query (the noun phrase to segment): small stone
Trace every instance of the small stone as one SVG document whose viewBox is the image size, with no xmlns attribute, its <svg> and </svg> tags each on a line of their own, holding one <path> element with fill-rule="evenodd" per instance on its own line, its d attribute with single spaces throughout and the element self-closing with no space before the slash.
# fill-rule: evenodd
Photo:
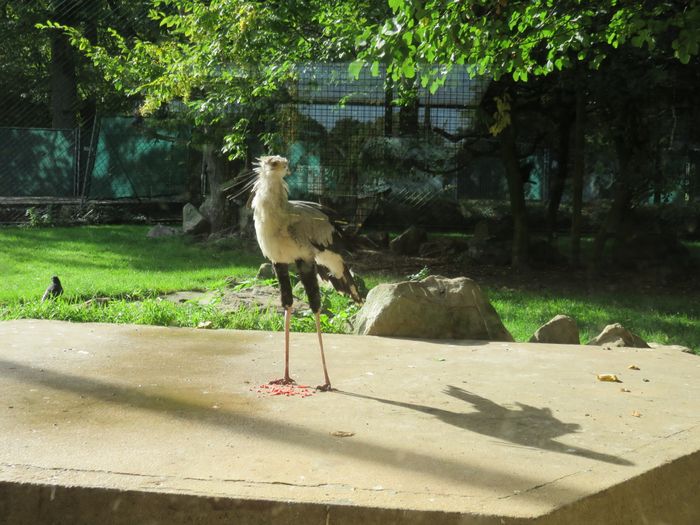
<svg viewBox="0 0 700 525">
<path fill-rule="evenodd" d="M 605 327 L 599 335 L 587 343 L 587 345 L 610 347 L 618 346 L 623 347 L 649 348 L 649 345 L 639 337 L 628 330 L 619 323 L 614 323 Z"/>
<path fill-rule="evenodd" d="M 564 315 L 557 315 L 539 328 L 530 339 L 528 342 L 554 344 L 580 344 L 579 331 L 576 321 L 571 317 Z"/>
<path fill-rule="evenodd" d="M 185 234 L 196 235 L 204 233 L 208 231 L 210 226 L 208 221 L 193 204 L 187 203 L 183 208 L 183 217 L 182 230 Z"/>
<path fill-rule="evenodd" d="M 261 280 L 266 280 L 273 279 L 276 277 L 272 263 L 264 263 L 260 265 L 260 266 L 256 275 L 256 279 Z"/>
</svg>

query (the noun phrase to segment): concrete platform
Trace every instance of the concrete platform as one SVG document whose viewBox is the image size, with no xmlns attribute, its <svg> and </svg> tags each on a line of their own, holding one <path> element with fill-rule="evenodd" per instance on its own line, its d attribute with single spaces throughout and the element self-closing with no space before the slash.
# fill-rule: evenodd
<svg viewBox="0 0 700 525">
<path fill-rule="evenodd" d="M 465 341 L 440 342 L 347 336 L 326 336 L 330 375 L 338 391 L 303 397 L 269 396 L 257 387 L 282 373 L 282 336 L 278 333 L 225 331 L 33 321 L 0 322 L 0 524 L 177 523 L 383 524 L 396 523 L 497 524 L 700 523 L 700 358 L 667 349 L 648 350 Z M 292 334 L 292 375 L 301 383 L 315 385 L 322 377 L 315 334 Z M 596 374 L 616 373 L 623 383 L 599 382 Z"/>
</svg>

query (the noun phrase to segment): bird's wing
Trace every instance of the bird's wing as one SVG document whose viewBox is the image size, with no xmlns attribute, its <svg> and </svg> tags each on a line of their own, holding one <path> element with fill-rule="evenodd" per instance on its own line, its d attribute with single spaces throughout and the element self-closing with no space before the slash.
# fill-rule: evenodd
<svg viewBox="0 0 700 525">
<path fill-rule="evenodd" d="M 322 206 L 313 203 L 301 201 L 288 201 L 290 219 L 288 227 L 289 234 L 299 243 L 302 244 L 309 243 L 321 249 L 332 246 L 336 229 L 324 211 Z"/>
</svg>

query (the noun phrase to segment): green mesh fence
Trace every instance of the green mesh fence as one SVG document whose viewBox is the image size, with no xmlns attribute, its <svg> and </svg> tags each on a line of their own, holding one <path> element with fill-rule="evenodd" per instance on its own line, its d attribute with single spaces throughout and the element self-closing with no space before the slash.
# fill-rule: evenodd
<svg viewBox="0 0 700 525">
<path fill-rule="evenodd" d="M 108 199 L 174 197 L 185 193 L 187 185 L 188 165 L 188 152 L 187 143 L 190 133 L 185 127 L 176 130 L 156 128 L 148 121 L 136 121 L 132 118 L 119 117 L 101 118 L 94 142 L 94 155 L 88 159 L 88 171 L 90 175 L 86 181 L 86 197 L 93 199 Z"/>
<path fill-rule="evenodd" d="M 75 195 L 76 185 L 77 161 L 76 154 L 77 130 L 70 130 L 27 128 L 0 128 L 0 196 L 9 197 L 70 197 Z"/>
</svg>

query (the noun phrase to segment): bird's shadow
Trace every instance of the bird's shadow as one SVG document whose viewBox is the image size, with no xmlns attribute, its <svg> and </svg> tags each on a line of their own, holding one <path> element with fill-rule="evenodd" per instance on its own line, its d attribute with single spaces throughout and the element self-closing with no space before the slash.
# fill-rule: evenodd
<svg viewBox="0 0 700 525">
<path fill-rule="evenodd" d="M 581 426 L 575 423 L 566 423 L 553 416 L 551 408 L 540 408 L 516 402 L 514 409 L 501 405 L 483 397 L 454 386 L 448 385 L 443 393 L 470 404 L 475 411 L 457 412 L 418 404 L 392 400 L 343 391 L 337 391 L 343 395 L 380 402 L 386 404 L 429 414 L 443 422 L 462 429 L 493 437 L 520 446 L 535 448 L 553 452 L 573 455 L 618 465 L 630 466 L 634 464 L 626 459 L 588 449 L 569 445 L 556 441 L 558 437 L 581 431 Z"/>
</svg>

